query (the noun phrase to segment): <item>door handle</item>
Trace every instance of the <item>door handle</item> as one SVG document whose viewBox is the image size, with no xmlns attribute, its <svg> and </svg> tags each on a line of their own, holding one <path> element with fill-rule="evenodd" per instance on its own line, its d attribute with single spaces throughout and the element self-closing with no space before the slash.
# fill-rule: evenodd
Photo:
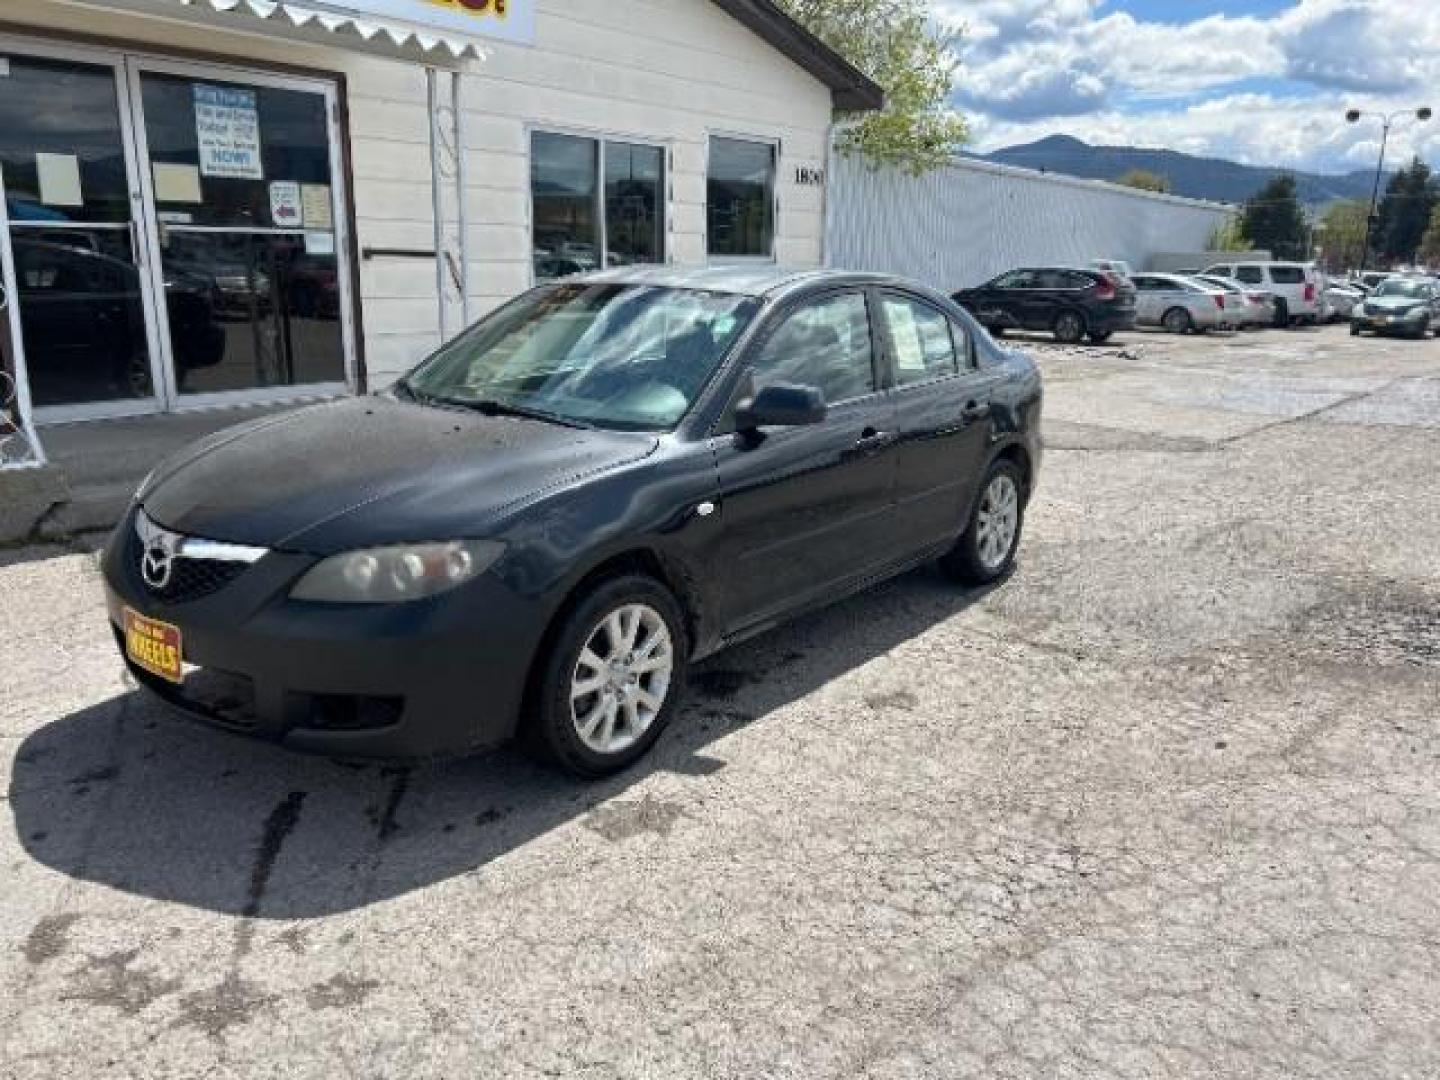
<svg viewBox="0 0 1440 1080">
<path fill-rule="evenodd" d="M 962 420 L 967 423 L 978 422 L 989 418 L 993 409 L 989 403 L 972 400 L 966 403 L 961 413 Z"/>
<path fill-rule="evenodd" d="M 892 444 L 895 440 L 894 433 L 881 431 L 872 427 L 867 427 L 862 432 L 860 437 L 855 444 L 856 450 L 863 454 L 872 454 L 880 452 Z"/>
</svg>

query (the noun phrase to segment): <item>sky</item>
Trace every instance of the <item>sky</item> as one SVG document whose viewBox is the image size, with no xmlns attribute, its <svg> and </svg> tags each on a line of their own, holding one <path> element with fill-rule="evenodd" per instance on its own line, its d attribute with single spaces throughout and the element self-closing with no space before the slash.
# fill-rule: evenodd
<svg viewBox="0 0 1440 1080">
<path fill-rule="evenodd" d="M 972 149 L 987 151 L 1061 132 L 1092 143 L 1167 148 L 1250 163 L 1338 173 L 1374 167 L 1382 125 L 1375 119 L 1347 125 L 1343 114 L 1352 107 L 1373 112 L 1408 111 L 1392 130 L 1390 150 L 1397 162 L 1417 153 L 1433 162 L 1440 158 L 1440 117 L 1424 125 L 1412 120 L 1414 108 L 1427 104 L 1440 111 L 1440 0 L 930 0 L 940 20 L 964 28 L 954 105 L 971 121 Z"/>
</svg>

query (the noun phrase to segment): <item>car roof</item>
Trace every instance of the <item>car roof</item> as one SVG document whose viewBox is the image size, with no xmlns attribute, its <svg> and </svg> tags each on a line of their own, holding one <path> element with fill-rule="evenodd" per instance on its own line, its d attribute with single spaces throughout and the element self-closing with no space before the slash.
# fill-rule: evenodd
<svg viewBox="0 0 1440 1080">
<path fill-rule="evenodd" d="M 754 297 L 768 297 L 810 286 L 829 284 L 894 284 L 916 288 L 917 284 L 889 275 L 829 270 L 778 267 L 771 265 L 755 266 L 737 265 L 733 266 L 689 267 L 652 265 L 608 269 L 564 278 L 565 283 L 626 284 L 723 292 Z"/>
</svg>

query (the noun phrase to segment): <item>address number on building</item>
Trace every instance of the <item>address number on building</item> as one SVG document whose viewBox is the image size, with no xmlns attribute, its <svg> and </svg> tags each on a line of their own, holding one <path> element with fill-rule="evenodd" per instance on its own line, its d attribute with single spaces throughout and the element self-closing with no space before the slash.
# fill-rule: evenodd
<svg viewBox="0 0 1440 1080">
<path fill-rule="evenodd" d="M 825 170 L 817 167 L 802 166 L 795 169 L 795 181 L 797 185 L 819 187 L 825 185 L 826 179 Z"/>
</svg>

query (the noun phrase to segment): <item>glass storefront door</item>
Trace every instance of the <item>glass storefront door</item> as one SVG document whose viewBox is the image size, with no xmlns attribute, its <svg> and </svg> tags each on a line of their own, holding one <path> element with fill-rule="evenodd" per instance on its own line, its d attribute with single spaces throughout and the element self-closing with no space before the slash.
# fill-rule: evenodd
<svg viewBox="0 0 1440 1080">
<path fill-rule="evenodd" d="M 0 81 L 0 171 L 16 295 L 31 402 L 43 415 L 121 413 L 153 408 L 157 390 L 154 341 L 147 315 L 149 296 L 132 193 L 136 176 L 125 127 L 124 89 L 118 65 L 0 53 L 5 58 Z"/>
<path fill-rule="evenodd" d="M 38 420 L 54 421 L 342 392 L 355 381 L 335 87 L 331 83 L 85 50 L 67 51 L 0 38 L 0 186 L 5 197 L 0 234 L 14 268 L 20 334 L 9 350 L 21 359 Z"/>
<path fill-rule="evenodd" d="M 172 296 L 166 326 L 175 395 L 181 403 L 237 392 L 275 396 L 296 387 L 343 387 L 347 380 L 342 271 L 336 226 L 337 214 L 330 98 L 325 91 L 234 78 L 233 74 L 191 69 L 157 70 L 141 65 L 134 78 L 143 118 L 141 141 L 157 222 L 158 267 Z"/>
</svg>

